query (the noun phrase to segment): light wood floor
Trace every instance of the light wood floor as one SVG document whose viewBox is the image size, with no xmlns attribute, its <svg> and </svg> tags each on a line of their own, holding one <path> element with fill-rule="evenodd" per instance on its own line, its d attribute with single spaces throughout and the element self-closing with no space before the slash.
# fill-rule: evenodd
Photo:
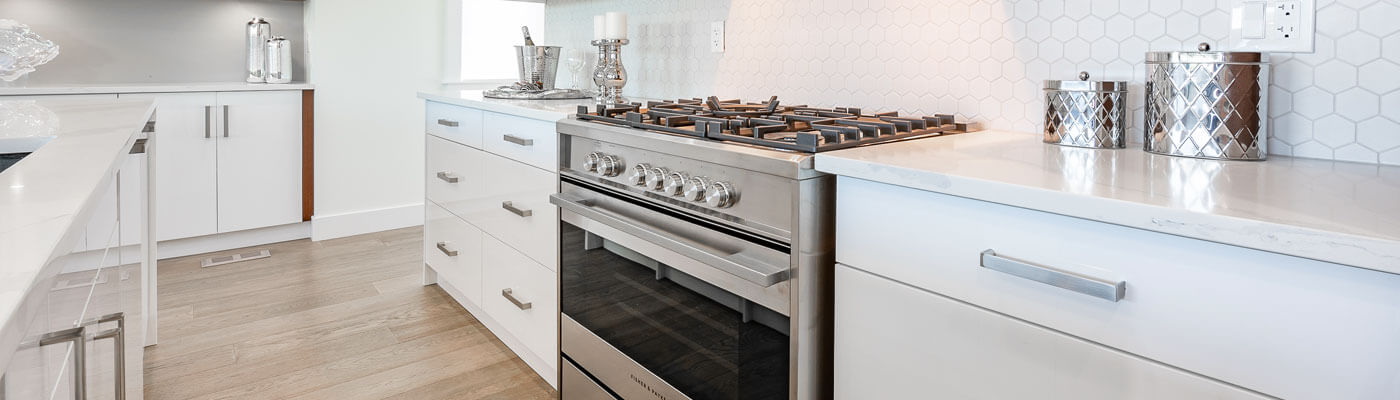
<svg viewBox="0 0 1400 400">
<path fill-rule="evenodd" d="M 554 399 L 554 391 L 481 324 L 437 286 L 421 286 L 421 228 L 405 229 L 319 242 L 302 240 L 255 247 L 271 249 L 272 257 L 201 269 L 199 255 L 159 262 L 159 344 L 145 351 L 146 397 L 150 399 L 479 399 Z"/>
</svg>

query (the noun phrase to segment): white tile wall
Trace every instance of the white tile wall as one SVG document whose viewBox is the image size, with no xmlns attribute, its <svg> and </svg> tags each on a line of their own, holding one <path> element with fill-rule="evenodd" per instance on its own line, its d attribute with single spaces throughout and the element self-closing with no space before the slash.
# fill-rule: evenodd
<svg viewBox="0 0 1400 400">
<path fill-rule="evenodd" d="M 624 48 L 624 60 L 631 77 L 625 93 L 649 97 L 690 97 L 708 95 L 754 99 L 775 95 L 786 101 L 826 106 L 850 106 L 924 114 L 953 112 L 993 128 L 1037 132 L 1042 118 L 1041 82 L 1046 79 L 1072 79 L 1081 69 L 1100 79 L 1131 81 L 1130 120 L 1141 123 L 1145 51 L 1194 49 L 1197 42 L 1210 42 L 1218 49 L 1228 48 L 1229 0 L 606 0 L 547 0 L 545 33 L 552 43 L 590 52 L 591 16 L 611 9 L 629 12 L 631 44 Z M 1311 54 L 1274 55 L 1270 111 L 1272 121 L 1271 154 L 1400 165 L 1400 2 L 1393 0 L 1319 0 L 1317 51 Z M 727 53 L 711 53 L 708 44 L 709 24 L 718 20 L 726 20 Z"/>
</svg>

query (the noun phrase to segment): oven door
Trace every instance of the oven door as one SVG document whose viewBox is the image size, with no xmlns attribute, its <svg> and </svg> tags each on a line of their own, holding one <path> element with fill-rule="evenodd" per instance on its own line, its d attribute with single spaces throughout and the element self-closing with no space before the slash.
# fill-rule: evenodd
<svg viewBox="0 0 1400 400">
<path fill-rule="evenodd" d="M 626 193 L 564 177 L 560 194 L 552 196 L 552 202 L 560 207 L 560 267 L 561 357 L 623 399 L 788 399 L 789 393 L 789 249 L 781 244 L 636 199 Z M 565 399 L 578 398 L 565 391 L 560 396 Z"/>
</svg>

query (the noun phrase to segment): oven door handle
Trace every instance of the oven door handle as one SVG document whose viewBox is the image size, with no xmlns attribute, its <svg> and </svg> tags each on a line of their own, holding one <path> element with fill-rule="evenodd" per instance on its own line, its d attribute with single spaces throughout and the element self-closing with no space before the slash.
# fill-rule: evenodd
<svg viewBox="0 0 1400 400">
<path fill-rule="evenodd" d="M 573 195 L 561 193 L 550 195 L 550 202 L 566 210 L 621 231 L 703 263 L 763 287 L 768 287 L 790 279 L 790 268 L 774 265 L 751 258 L 743 261 L 736 260 L 734 255 L 723 255 L 709 246 L 682 237 L 662 229 L 591 205 L 589 200 Z"/>
</svg>

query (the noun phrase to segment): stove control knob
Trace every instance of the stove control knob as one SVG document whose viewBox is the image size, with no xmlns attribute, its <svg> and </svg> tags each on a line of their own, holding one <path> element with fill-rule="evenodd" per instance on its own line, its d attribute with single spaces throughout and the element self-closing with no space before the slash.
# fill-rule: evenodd
<svg viewBox="0 0 1400 400">
<path fill-rule="evenodd" d="M 602 157 L 598 164 L 597 172 L 606 177 L 614 177 L 621 174 L 625 168 L 621 159 L 618 157 L 611 155 L 607 155 Z"/>
<path fill-rule="evenodd" d="M 662 167 L 658 167 L 648 170 L 645 176 L 645 187 L 650 190 L 660 190 L 663 188 L 664 180 L 670 173 L 669 169 Z"/>
<path fill-rule="evenodd" d="M 707 177 L 699 176 L 696 177 L 692 177 L 684 186 L 684 191 L 682 195 L 685 199 L 696 202 L 705 202 L 705 192 L 711 181 Z"/>
<path fill-rule="evenodd" d="M 729 182 L 715 182 L 709 186 L 706 192 L 706 202 L 709 206 L 717 208 L 727 208 L 732 206 L 737 200 L 737 193 Z"/>
<path fill-rule="evenodd" d="M 651 170 L 650 164 L 645 163 L 641 163 L 634 166 L 628 180 L 632 185 L 641 186 L 645 185 L 647 172 Z"/>
<path fill-rule="evenodd" d="M 598 172 L 599 163 L 600 163 L 602 156 L 599 152 L 592 152 L 587 154 L 583 163 L 583 165 L 588 172 Z"/>
<path fill-rule="evenodd" d="M 673 196 L 680 196 L 683 192 L 684 187 L 689 179 L 688 180 L 688 175 L 682 172 L 673 172 L 665 177 L 662 193 Z"/>
</svg>

